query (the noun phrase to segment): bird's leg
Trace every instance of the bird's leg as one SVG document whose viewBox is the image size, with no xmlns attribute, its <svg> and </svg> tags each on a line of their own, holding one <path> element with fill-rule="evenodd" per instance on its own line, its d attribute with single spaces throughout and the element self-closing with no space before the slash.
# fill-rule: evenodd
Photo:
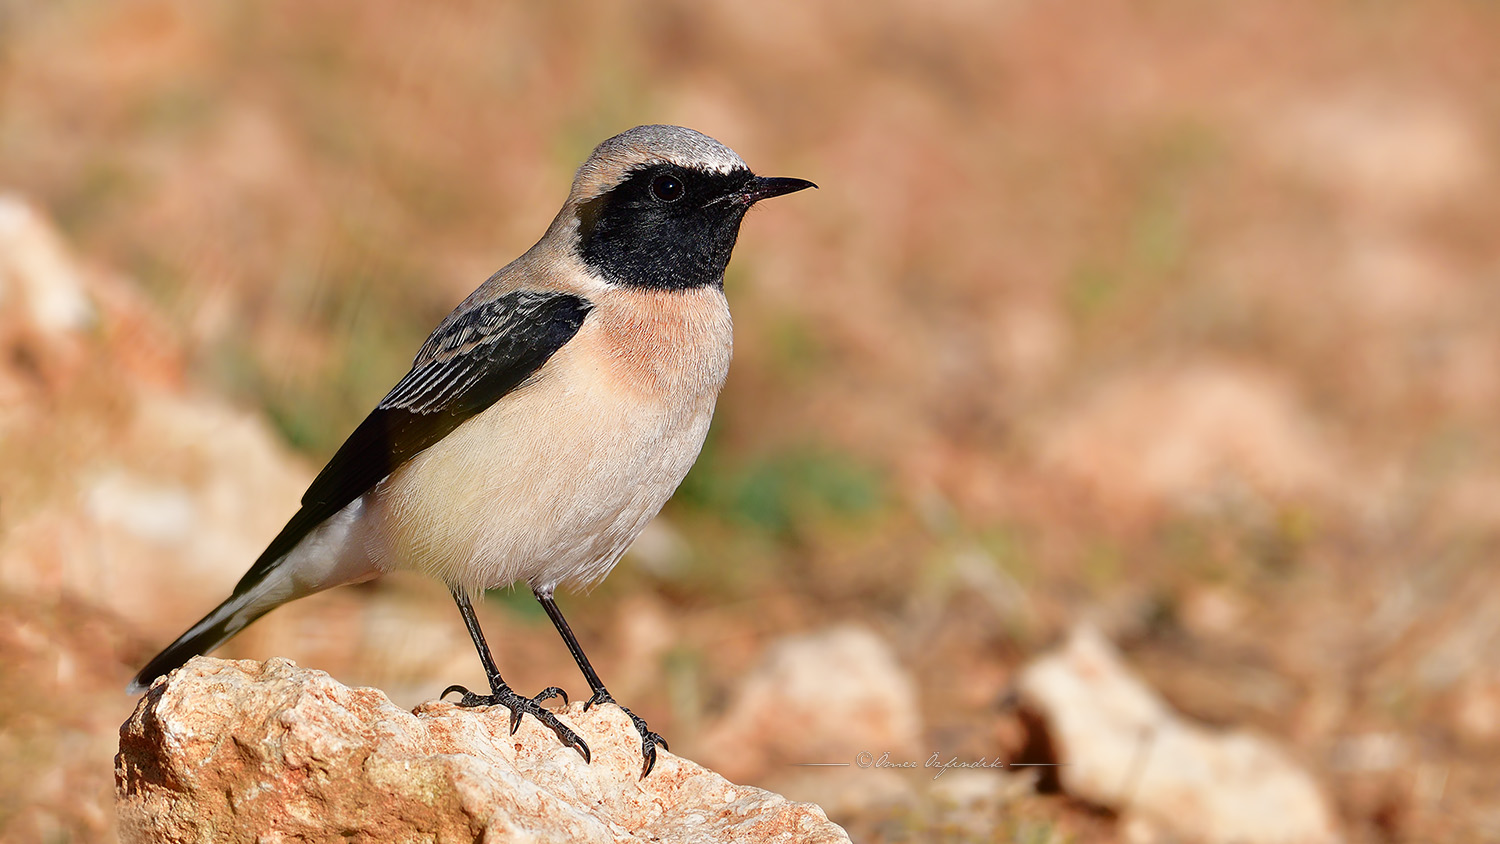
<svg viewBox="0 0 1500 844">
<path fill-rule="evenodd" d="M 586 743 L 572 730 L 563 724 L 549 711 L 541 706 L 541 702 L 559 696 L 567 703 L 567 695 L 559 687 L 549 687 L 530 699 L 516 692 L 504 681 L 497 668 L 479 625 L 467 593 L 460 589 L 453 589 L 452 593 L 477 650 L 491 688 L 491 695 L 477 695 L 461 685 L 452 685 L 445 689 L 440 697 L 456 691 L 463 695 L 456 705 L 464 708 L 499 704 L 510 710 L 510 732 L 515 733 L 524 714 L 530 714 L 556 734 L 563 744 L 577 750 L 587 762 L 591 760 L 591 753 Z"/>
<path fill-rule="evenodd" d="M 585 710 L 596 704 L 614 703 L 631 719 L 642 738 L 643 767 L 642 779 L 655 767 L 657 745 L 670 750 L 668 743 L 662 736 L 650 730 L 646 722 L 627 708 L 619 705 L 605 687 L 594 670 L 567 622 L 554 601 L 550 592 L 534 589 L 533 593 L 563 638 L 591 688 L 593 694 L 585 704 Z"/>
</svg>

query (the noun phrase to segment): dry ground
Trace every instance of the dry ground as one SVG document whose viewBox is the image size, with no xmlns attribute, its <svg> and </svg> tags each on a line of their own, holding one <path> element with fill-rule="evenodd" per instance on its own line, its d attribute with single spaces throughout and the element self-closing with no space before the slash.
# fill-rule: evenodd
<svg viewBox="0 0 1500 844">
<path fill-rule="evenodd" d="M 450 3 L 26 2 L 0 3 L 0 190 L 20 192 L 57 220 L 75 251 L 143 289 L 188 365 L 180 380 L 263 413 L 311 465 L 326 457 L 404 367 L 427 330 L 471 288 L 540 235 L 592 143 L 638 122 L 686 123 L 724 140 L 765 173 L 813 178 L 822 188 L 757 211 L 748 221 L 726 287 L 737 319 L 737 358 L 706 455 L 666 514 L 672 534 L 568 607 L 607 678 L 683 750 L 762 646 L 781 633 L 858 620 L 884 633 L 917 679 L 931 745 L 956 754 L 991 755 L 1011 734 L 1000 704 L 1014 671 L 1082 617 L 1099 622 L 1178 708 L 1209 723 L 1254 726 L 1286 743 L 1329 790 L 1351 842 L 1500 839 L 1500 543 L 1500 157 L 1500 6 L 1481 0 L 1273 2 L 895 2 L 625 5 Z M 117 686 L 161 635 L 89 615 L 73 601 L 0 600 L 4 698 Z M 108 835 L 107 779 L 78 773 L 84 800 L 59 802 L 44 825 L 19 804 L 15 766 L 0 776 L 0 834 L 84 841 Z M 1113 818 L 1059 797 L 1022 796 L 992 830 L 1002 840 L 1117 840 Z M 494 610 L 521 685 L 548 685 L 568 661 L 526 599 L 498 594 Z M 229 652 L 264 657 L 273 645 L 353 682 L 393 682 L 381 651 L 271 631 Z M 8 706 L 0 723 L 6 755 L 50 767 L 69 752 L 19 735 L 74 735 L 39 725 L 76 716 L 75 701 Z M 839 819 L 864 840 L 926 840 L 928 817 L 874 812 Z M 42 644 L 59 638 L 97 669 L 86 683 L 35 683 Z M 349 592 L 306 610 L 289 608 L 283 632 L 369 596 Z M 0 529 L 26 506 L 7 494 Z M 167 606 L 169 627 L 202 609 Z"/>
</svg>

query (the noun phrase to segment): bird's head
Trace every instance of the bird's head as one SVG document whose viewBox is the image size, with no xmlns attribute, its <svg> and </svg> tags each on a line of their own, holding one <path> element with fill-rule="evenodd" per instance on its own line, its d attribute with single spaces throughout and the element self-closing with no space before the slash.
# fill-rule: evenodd
<svg viewBox="0 0 1500 844">
<path fill-rule="evenodd" d="M 577 171 L 570 197 L 553 229 L 566 236 L 587 268 L 608 283 L 661 290 L 688 289 L 721 284 L 743 218 L 749 207 L 760 200 L 816 186 L 805 179 L 756 177 L 738 155 L 718 141 L 693 130 L 677 126 L 651 125 L 636 127 L 601 143 Z"/>
</svg>

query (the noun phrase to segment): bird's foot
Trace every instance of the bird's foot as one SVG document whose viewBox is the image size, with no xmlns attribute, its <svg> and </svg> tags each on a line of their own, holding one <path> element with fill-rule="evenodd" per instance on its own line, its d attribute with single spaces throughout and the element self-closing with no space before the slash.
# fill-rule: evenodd
<svg viewBox="0 0 1500 844">
<path fill-rule="evenodd" d="M 600 688 L 584 705 L 585 711 L 597 704 L 613 704 L 619 707 L 631 720 L 642 737 L 642 745 L 643 767 L 641 776 L 643 780 L 653 770 L 656 760 L 656 746 L 670 750 L 668 743 L 662 736 L 650 730 L 645 720 L 635 714 L 629 709 L 617 703 L 607 690 Z"/>
<path fill-rule="evenodd" d="M 520 695 L 505 682 L 493 684 L 492 695 L 477 695 L 461 685 L 448 686 L 439 698 L 456 691 L 463 695 L 456 705 L 465 708 L 496 705 L 505 706 L 510 712 L 510 731 L 513 735 L 517 730 L 524 714 L 530 714 L 554 733 L 563 744 L 578 751 L 586 763 L 591 761 L 591 753 L 586 743 L 571 729 L 565 725 L 551 712 L 541 705 L 543 701 L 559 696 L 565 704 L 569 701 L 566 693 L 558 687 L 550 687 L 530 698 Z"/>
</svg>

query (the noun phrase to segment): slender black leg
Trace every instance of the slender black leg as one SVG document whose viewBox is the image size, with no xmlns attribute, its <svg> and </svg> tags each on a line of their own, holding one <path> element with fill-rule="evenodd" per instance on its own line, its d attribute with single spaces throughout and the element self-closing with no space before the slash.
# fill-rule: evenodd
<svg viewBox="0 0 1500 844">
<path fill-rule="evenodd" d="M 592 690 L 592 696 L 585 704 L 585 710 L 596 704 L 614 703 L 632 720 L 642 738 L 643 768 L 642 779 L 655 767 L 657 745 L 670 749 L 665 739 L 649 729 L 645 721 L 627 708 L 619 705 L 605 687 L 594 670 L 571 629 L 550 594 L 534 589 L 534 594 L 564 640 Z"/>
<path fill-rule="evenodd" d="M 510 710 L 510 730 L 513 735 L 518 728 L 523 714 L 530 714 L 555 733 L 563 744 L 577 750 L 587 762 L 591 760 L 590 750 L 585 742 L 573 731 L 563 724 L 549 711 L 541 706 L 541 701 L 560 696 L 567 703 L 567 695 L 559 687 L 548 687 L 533 698 L 524 697 L 513 690 L 501 677 L 481 630 L 467 594 L 455 588 L 452 593 L 479 655 L 492 691 L 491 695 L 477 695 L 460 685 L 449 686 L 440 697 L 456 691 L 463 695 L 457 706 L 464 707 L 501 705 Z"/>
</svg>

